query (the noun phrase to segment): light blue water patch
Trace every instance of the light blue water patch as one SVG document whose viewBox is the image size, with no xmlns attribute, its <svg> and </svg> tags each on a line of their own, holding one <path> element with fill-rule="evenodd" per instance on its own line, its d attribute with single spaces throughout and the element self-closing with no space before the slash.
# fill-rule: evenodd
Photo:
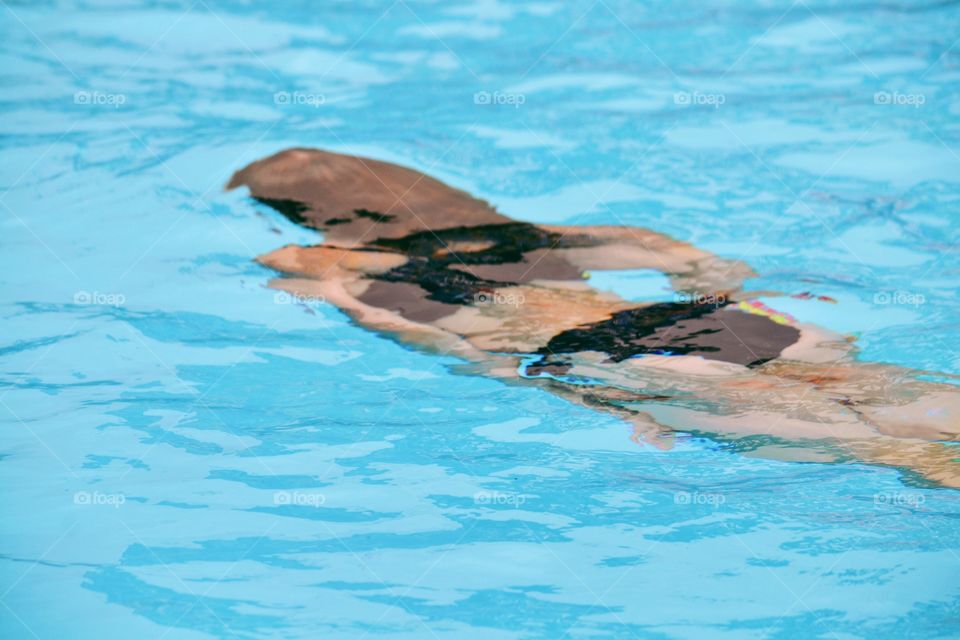
<svg viewBox="0 0 960 640">
<path fill-rule="evenodd" d="M 758 300 L 776 311 L 789 314 L 801 322 L 815 324 L 841 334 L 860 334 L 890 327 L 907 326 L 921 322 L 923 317 L 922 304 L 888 304 L 884 302 L 885 298 L 880 293 L 875 303 L 866 303 L 853 296 L 845 295 L 832 302 L 818 299 L 800 299 L 789 297 L 760 297 Z M 892 291 L 891 300 L 898 294 Z"/>
<path fill-rule="evenodd" d="M 480 197 L 516 219 L 556 224 L 632 225 L 651 228 L 754 267 L 750 289 L 830 296 L 837 304 L 771 296 L 767 304 L 858 338 L 859 358 L 960 375 L 958 104 L 958 6 L 950 3 L 742 2 L 289 2 L 262 4 L 225 0 L 124 3 L 71 0 L 56 3 L 4 3 L 0 72 L 5 88 L 0 104 L 0 483 L 0 635 L 5 638 L 457 638 L 956 638 L 960 602 L 958 496 L 901 470 L 855 463 L 792 462 L 810 452 L 795 444 L 773 457 L 767 437 L 735 442 L 677 434 L 666 451 L 649 444 L 623 419 L 569 403 L 535 386 L 515 386 L 467 373 L 454 357 L 423 353 L 357 326 L 330 305 L 278 296 L 256 255 L 321 239 L 224 185 L 234 170 L 292 145 L 359 153 L 417 168 Z M 597 272 L 589 282 L 633 300 L 672 300 L 669 284 L 659 273 Z"/>
<path fill-rule="evenodd" d="M 668 277 L 661 272 L 653 270 L 594 270 L 589 273 L 588 283 L 597 289 L 614 293 L 625 300 L 634 301 L 654 301 L 659 302 L 676 301 L 678 295 L 673 291 Z"/>
</svg>

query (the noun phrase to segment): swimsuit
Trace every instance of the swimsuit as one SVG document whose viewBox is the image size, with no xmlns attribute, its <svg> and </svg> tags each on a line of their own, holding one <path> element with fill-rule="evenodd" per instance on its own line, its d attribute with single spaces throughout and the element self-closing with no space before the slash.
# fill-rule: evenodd
<svg viewBox="0 0 960 640">
<path fill-rule="evenodd" d="M 357 251 L 393 251 L 407 256 L 407 262 L 386 272 L 367 276 L 374 281 L 358 299 L 365 304 L 393 311 L 415 322 L 431 322 L 455 313 L 461 306 L 474 304 L 486 293 L 536 279 L 567 280 L 583 278 L 582 272 L 561 257 L 550 257 L 550 249 L 601 247 L 604 242 L 587 234 L 561 234 L 521 221 L 413 232 L 400 238 L 378 238 Z M 778 357 L 784 349 L 798 341 L 800 334 L 787 314 L 781 314 L 756 301 L 736 303 L 667 302 L 616 312 L 609 319 L 560 332 L 534 354 L 538 359 L 525 368 L 528 373 L 564 371 L 563 355 L 592 350 L 607 354 L 613 363 L 641 355 L 690 355 L 754 367 Z M 302 225 L 304 207 L 292 200 L 259 200 Z M 354 215 L 379 221 L 389 216 L 366 210 L 355 210 Z M 464 242 L 476 248 L 458 253 L 447 248 Z M 547 252 L 532 261 L 529 256 L 538 252 Z"/>
</svg>

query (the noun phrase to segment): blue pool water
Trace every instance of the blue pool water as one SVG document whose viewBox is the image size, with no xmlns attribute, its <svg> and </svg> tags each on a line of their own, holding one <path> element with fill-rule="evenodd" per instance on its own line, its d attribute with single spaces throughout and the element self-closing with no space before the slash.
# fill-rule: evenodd
<svg viewBox="0 0 960 640">
<path fill-rule="evenodd" d="M 294 144 L 358 153 L 413 166 L 486 198 L 514 217 L 534 221 L 646 225 L 752 265 L 761 275 L 751 287 L 830 296 L 837 304 L 787 299 L 790 313 L 859 337 L 862 358 L 960 375 L 960 251 L 960 6 L 946 2 L 747 1 L 397 2 L 7 2 L 1 7 L 0 380 L 2 523 L 0 530 L 0 635 L 6 638 L 726 638 L 960 638 L 960 492 L 930 487 L 891 467 L 771 461 L 756 452 L 763 439 L 733 444 L 685 436 L 668 452 L 633 444 L 628 425 L 533 389 L 471 376 L 452 358 L 420 353 L 356 326 L 333 307 L 276 295 L 253 257 L 285 244 L 316 242 L 316 237 L 222 186 L 234 169 Z M 604 286 L 654 299 L 663 286 L 653 275 L 605 275 Z"/>
</svg>

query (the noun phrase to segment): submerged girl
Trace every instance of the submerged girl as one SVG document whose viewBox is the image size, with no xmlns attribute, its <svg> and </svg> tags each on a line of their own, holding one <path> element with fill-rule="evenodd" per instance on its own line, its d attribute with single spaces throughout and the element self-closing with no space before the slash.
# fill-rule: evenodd
<svg viewBox="0 0 960 640">
<path fill-rule="evenodd" d="M 960 440 L 960 391 L 955 386 L 921 380 L 918 372 L 887 365 L 858 362 L 849 339 L 767 308 L 742 289 L 744 280 L 754 275 L 750 268 L 649 230 L 623 226 L 553 226 L 513 221 L 482 201 L 416 171 L 385 162 L 317 150 L 291 149 L 252 164 L 235 174 L 227 187 L 248 186 L 252 196 L 298 224 L 324 232 L 322 245 L 287 246 L 259 258 L 262 263 L 286 275 L 270 285 L 297 295 L 322 296 L 368 328 L 391 333 L 402 342 L 459 356 L 472 363 L 474 371 L 517 383 L 536 384 L 572 401 L 615 414 L 633 424 L 635 440 L 668 448 L 673 431 L 695 431 L 723 438 L 770 435 L 781 445 L 767 447 L 760 454 L 794 459 L 839 460 L 854 459 L 909 468 L 934 482 L 960 487 L 960 464 L 948 443 Z M 676 302 L 643 303 L 595 289 L 586 280 L 589 270 L 655 269 L 666 275 L 677 295 Z"/>
</svg>

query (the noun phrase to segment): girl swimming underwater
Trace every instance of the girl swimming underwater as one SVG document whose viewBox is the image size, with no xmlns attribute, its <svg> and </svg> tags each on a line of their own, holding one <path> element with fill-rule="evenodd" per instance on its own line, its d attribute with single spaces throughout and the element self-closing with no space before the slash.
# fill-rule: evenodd
<svg viewBox="0 0 960 640">
<path fill-rule="evenodd" d="M 960 487 L 960 464 L 948 443 L 960 439 L 960 393 L 955 386 L 920 380 L 921 372 L 857 361 L 849 339 L 811 324 L 802 323 L 759 304 L 741 286 L 754 273 L 743 262 L 727 260 L 653 231 L 623 226 L 553 226 L 513 221 L 482 201 L 416 171 L 385 162 L 317 150 L 291 149 L 251 164 L 234 175 L 227 188 L 247 186 L 252 196 L 298 224 L 324 232 L 322 245 L 286 246 L 258 259 L 284 275 L 270 285 L 298 295 L 322 296 L 368 328 L 389 333 L 402 342 L 457 355 L 470 362 L 473 371 L 515 383 L 538 385 L 572 401 L 616 414 L 633 424 L 635 438 L 659 447 L 669 447 L 672 431 L 697 431 L 722 439 L 765 434 L 781 444 L 766 447 L 760 454 L 794 459 L 857 460 L 910 468 L 933 482 Z M 666 275 L 678 297 L 674 302 L 638 303 L 592 287 L 584 277 L 591 270 L 654 269 Z"/>
</svg>

